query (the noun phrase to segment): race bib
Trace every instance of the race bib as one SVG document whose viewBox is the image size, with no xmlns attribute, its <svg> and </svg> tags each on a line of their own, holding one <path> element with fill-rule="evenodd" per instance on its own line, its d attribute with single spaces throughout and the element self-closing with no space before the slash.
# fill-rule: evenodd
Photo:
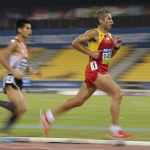
<svg viewBox="0 0 150 150">
<path fill-rule="evenodd" d="M 112 49 L 103 49 L 102 52 L 102 64 L 108 64 L 110 60 L 112 53 Z"/>
<path fill-rule="evenodd" d="M 91 70 L 93 71 L 98 69 L 98 67 L 96 61 L 92 61 L 94 62 L 90 62 Z"/>
<path fill-rule="evenodd" d="M 14 79 L 14 77 L 12 76 L 8 76 L 10 75 L 6 76 L 6 83 L 13 83 Z"/>
</svg>

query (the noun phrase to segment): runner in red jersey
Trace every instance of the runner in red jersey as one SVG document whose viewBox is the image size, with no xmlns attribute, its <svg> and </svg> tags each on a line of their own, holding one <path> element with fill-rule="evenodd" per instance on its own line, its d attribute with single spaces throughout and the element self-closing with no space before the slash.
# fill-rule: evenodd
<svg viewBox="0 0 150 150">
<path fill-rule="evenodd" d="M 134 136 L 129 134 L 128 134 L 123 131 L 119 125 L 118 121 L 121 99 L 122 101 L 123 96 L 122 92 L 120 88 L 114 81 L 110 76 L 108 73 L 108 67 L 110 58 L 113 57 L 120 48 L 122 44 L 122 40 L 118 37 L 113 38 L 112 40 L 111 34 L 108 32 L 113 24 L 113 21 L 110 12 L 107 10 L 98 10 L 96 13 L 96 20 L 98 25 L 97 29 L 92 29 L 87 31 L 82 35 L 77 38 L 73 41 L 72 46 L 79 51 L 89 56 L 89 63 L 86 68 L 85 73 L 85 81 L 81 86 L 76 96 L 75 97 L 65 101 L 62 105 L 52 111 L 51 110 L 41 111 L 41 128 L 43 133 L 47 136 L 48 136 L 48 126 L 54 121 L 56 117 L 62 113 L 67 111 L 73 108 L 81 106 L 97 89 L 99 89 L 103 91 L 109 95 L 112 99 L 111 105 L 110 106 L 110 110 L 112 118 L 112 125 L 110 125 L 108 135 L 110 138 L 117 139 L 128 139 Z M 88 42 L 88 47 L 84 47 L 84 43 Z"/>
<path fill-rule="evenodd" d="M 21 114 L 25 113 L 27 109 L 26 99 L 25 94 L 23 88 L 23 82 L 22 80 L 25 74 L 32 73 L 36 75 L 41 76 L 41 71 L 37 69 L 33 71 L 27 64 L 28 52 L 27 48 L 25 44 L 25 40 L 29 38 L 32 32 L 31 27 L 31 25 L 29 21 L 25 19 L 20 19 L 16 22 L 16 26 L 17 35 L 15 38 L 10 41 L 9 45 L 5 48 L 3 53 L 1 54 L 0 59 L 1 64 L 6 68 L 7 72 L 3 79 L 3 87 L 4 91 L 8 98 L 10 102 L 0 100 L 0 106 L 8 110 L 12 113 L 10 117 L 8 119 L 5 125 L 1 130 L 2 134 L 1 135 L 7 134 L 9 130 L 8 130 L 11 126 Z"/>
</svg>

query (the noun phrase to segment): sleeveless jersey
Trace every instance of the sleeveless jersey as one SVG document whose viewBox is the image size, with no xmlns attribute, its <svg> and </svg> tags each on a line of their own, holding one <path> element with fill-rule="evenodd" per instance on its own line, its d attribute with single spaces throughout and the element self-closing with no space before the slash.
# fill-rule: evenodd
<svg viewBox="0 0 150 150">
<path fill-rule="evenodd" d="M 20 54 L 18 56 L 14 55 L 11 55 L 8 60 L 8 64 L 13 68 L 18 71 L 24 74 L 25 74 L 26 68 L 27 68 L 27 64 L 28 52 L 26 46 L 21 42 L 19 40 L 16 36 L 15 38 L 10 41 L 12 42 L 16 42 L 14 41 L 18 42 L 19 45 L 21 50 Z M 9 71 L 8 74 L 11 74 Z"/>
<path fill-rule="evenodd" d="M 100 52 L 101 50 L 99 59 L 94 59 L 91 57 L 89 57 L 89 63 L 86 67 L 85 72 L 85 81 L 87 84 L 91 84 L 95 81 L 97 77 L 99 72 L 102 74 L 107 74 L 108 72 L 108 67 L 111 56 L 112 55 L 113 41 L 111 37 L 111 34 L 107 35 L 103 33 L 97 29 L 93 29 L 96 30 L 98 33 L 99 38 L 98 42 L 94 43 L 90 42 L 88 42 L 88 49 L 93 52 L 97 51 L 99 50 Z"/>
<path fill-rule="evenodd" d="M 88 42 L 88 49 L 93 52 L 99 50 L 101 50 L 100 54 L 100 58 L 98 59 L 94 59 L 90 57 L 89 56 L 90 67 L 91 65 L 91 70 L 99 70 L 103 75 L 103 72 L 107 72 L 108 71 L 108 67 L 109 63 L 112 53 L 112 49 L 114 45 L 113 42 L 110 32 L 109 35 L 107 35 L 103 33 L 99 30 L 97 29 L 93 29 L 96 30 L 98 33 L 99 37 L 99 41 L 96 43 Z"/>
</svg>

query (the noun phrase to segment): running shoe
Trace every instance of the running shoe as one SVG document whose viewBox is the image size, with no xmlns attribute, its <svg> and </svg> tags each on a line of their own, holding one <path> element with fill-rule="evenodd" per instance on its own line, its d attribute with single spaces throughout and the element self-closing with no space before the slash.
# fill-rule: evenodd
<svg viewBox="0 0 150 150">
<path fill-rule="evenodd" d="M 49 137 L 49 133 L 48 130 L 50 123 L 49 124 L 48 120 L 46 116 L 46 113 L 44 111 L 40 110 L 40 127 L 43 133 L 46 137 Z"/>
<path fill-rule="evenodd" d="M 116 133 L 114 133 L 110 131 L 109 130 L 108 137 L 112 139 L 117 139 L 124 140 L 132 138 L 134 136 L 132 134 L 128 134 L 121 130 L 117 130 L 119 131 Z"/>
</svg>

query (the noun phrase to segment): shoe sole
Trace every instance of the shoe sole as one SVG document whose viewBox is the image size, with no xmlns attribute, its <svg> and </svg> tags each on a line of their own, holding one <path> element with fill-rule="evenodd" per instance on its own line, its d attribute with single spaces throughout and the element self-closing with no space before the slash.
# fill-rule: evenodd
<svg viewBox="0 0 150 150">
<path fill-rule="evenodd" d="M 106 136 L 114 140 L 127 140 L 133 138 L 135 136 L 133 136 L 126 138 L 116 138 L 109 135 Z"/>
</svg>

